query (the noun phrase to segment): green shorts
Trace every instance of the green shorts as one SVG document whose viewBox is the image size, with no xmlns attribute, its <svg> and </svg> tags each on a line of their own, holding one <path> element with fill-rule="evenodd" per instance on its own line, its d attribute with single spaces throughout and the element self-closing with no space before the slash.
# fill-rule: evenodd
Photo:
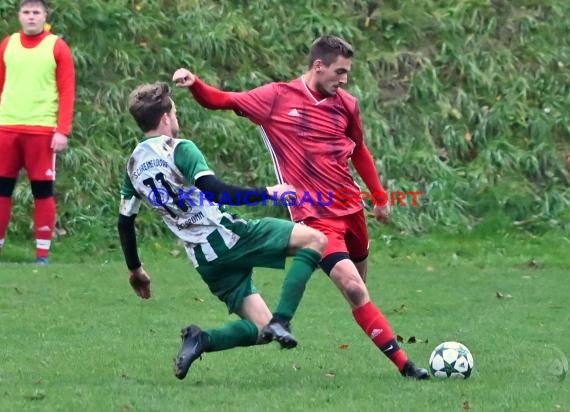
<svg viewBox="0 0 570 412">
<path fill-rule="evenodd" d="M 257 292 L 252 280 L 253 267 L 262 267 L 284 269 L 287 255 L 287 250 L 294 223 L 286 220 L 271 218 L 263 218 L 249 221 L 235 232 L 240 236 L 239 241 L 224 254 L 212 261 L 198 266 L 197 270 L 213 294 L 227 305 L 229 313 L 236 313 L 240 308 L 244 299 L 248 296 Z"/>
</svg>

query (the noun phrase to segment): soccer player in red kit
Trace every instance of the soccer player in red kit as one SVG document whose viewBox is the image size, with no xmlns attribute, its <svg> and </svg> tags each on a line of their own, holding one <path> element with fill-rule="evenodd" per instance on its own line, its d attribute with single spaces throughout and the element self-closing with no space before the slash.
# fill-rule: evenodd
<svg viewBox="0 0 570 412">
<path fill-rule="evenodd" d="M 347 83 L 353 55 L 352 46 L 339 37 L 325 36 L 316 40 L 310 50 L 308 71 L 300 77 L 287 83 L 281 82 L 270 83 L 247 92 L 225 92 L 208 85 L 187 69 L 177 69 L 172 80 L 180 87 L 188 87 L 198 103 L 210 109 L 230 109 L 259 125 L 264 142 L 270 153 L 279 180 L 288 182 L 297 188 L 298 204 L 289 207 L 292 219 L 319 230 L 327 236 L 329 242 L 320 264 L 351 306 L 354 319 L 374 343 L 397 367 L 403 376 L 419 379 L 428 379 L 428 371 L 415 366 L 399 346 L 387 320 L 371 300 L 365 282 L 367 274 L 368 237 L 362 201 L 351 201 L 346 197 L 329 200 L 329 194 L 352 193 L 356 196 L 360 191 L 349 170 L 349 159 L 375 198 L 374 216 L 380 221 L 386 220 L 390 212 L 385 191 L 381 183 L 371 154 L 365 145 L 357 99 L 341 88 Z"/>
<path fill-rule="evenodd" d="M 0 44 L 0 253 L 4 245 L 4 240 L 12 209 L 12 195 L 20 169 L 25 168 L 31 183 L 31 188 L 34 199 L 34 220 L 36 244 L 36 264 L 47 264 L 56 217 L 56 204 L 54 196 L 55 154 L 66 149 L 68 136 L 71 130 L 75 92 L 75 73 L 72 53 L 64 40 L 44 29 L 47 16 L 47 4 L 42 0 L 21 0 L 18 14 L 21 30 L 5 38 Z"/>
</svg>

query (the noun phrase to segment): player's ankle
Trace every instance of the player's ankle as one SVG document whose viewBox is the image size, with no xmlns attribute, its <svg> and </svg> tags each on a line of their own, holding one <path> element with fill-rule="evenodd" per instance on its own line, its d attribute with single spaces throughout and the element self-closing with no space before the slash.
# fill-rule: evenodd
<svg viewBox="0 0 570 412">
<path fill-rule="evenodd" d="M 291 317 L 286 316 L 279 314 L 273 314 L 273 316 L 270 322 L 271 323 L 278 323 L 282 325 L 289 325 L 291 320 Z"/>
</svg>

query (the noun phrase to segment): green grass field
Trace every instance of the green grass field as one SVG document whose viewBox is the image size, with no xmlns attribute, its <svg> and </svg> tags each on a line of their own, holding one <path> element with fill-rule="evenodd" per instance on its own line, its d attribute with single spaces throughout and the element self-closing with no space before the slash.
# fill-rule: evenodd
<svg viewBox="0 0 570 412">
<path fill-rule="evenodd" d="M 347 305 L 328 279 L 319 271 L 312 279 L 293 326 L 301 345 L 292 351 L 280 351 L 277 344 L 208 354 L 195 363 L 185 381 L 179 381 L 172 375 L 172 360 L 179 348 L 179 328 L 191 322 L 207 327 L 219 325 L 229 320 L 224 306 L 211 296 L 183 254 L 172 256 L 172 250 L 182 250 L 172 241 L 143 240 L 142 260 L 153 279 L 153 299 L 143 302 L 130 290 L 120 252 L 111 248 L 80 254 L 79 242 L 71 238 L 56 242 L 50 267 L 21 263 L 34 255 L 29 243 L 8 243 L 0 267 L 0 411 L 48 410 L 53 411 L 385 411 L 570 411 L 570 379 L 562 379 L 559 365 L 570 353 L 570 327 L 568 239 L 562 236 L 535 239 L 527 235 L 466 238 L 443 236 L 403 238 L 397 235 L 374 240 L 369 285 L 372 296 L 390 319 L 397 334 L 403 337 L 402 346 L 416 362 L 426 367 L 431 350 L 443 340 L 457 340 L 470 347 L 475 359 L 474 375 L 466 381 L 405 381 L 354 323 Z M 257 285 L 272 307 L 276 302 L 282 278 L 280 271 L 258 270 L 255 276 Z M 407 343 L 413 335 L 417 343 Z"/>
</svg>

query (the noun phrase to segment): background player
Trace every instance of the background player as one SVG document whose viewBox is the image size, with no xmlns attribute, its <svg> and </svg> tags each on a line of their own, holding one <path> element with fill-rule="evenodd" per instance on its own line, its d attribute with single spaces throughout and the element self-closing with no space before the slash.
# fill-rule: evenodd
<svg viewBox="0 0 570 412">
<path fill-rule="evenodd" d="M 5 38 L 0 45 L 0 255 L 4 245 L 4 241 L 12 210 L 12 195 L 20 169 L 24 167 L 31 182 L 31 188 L 34 199 L 34 220 L 36 244 L 36 264 L 47 264 L 56 217 L 56 202 L 54 197 L 55 155 L 67 148 L 67 137 L 71 131 L 75 93 L 75 72 L 72 54 L 64 40 L 43 29 L 47 18 L 47 3 L 42 0 L 21 0 L 18 14 L 21 30 Z"/>
</svg>

